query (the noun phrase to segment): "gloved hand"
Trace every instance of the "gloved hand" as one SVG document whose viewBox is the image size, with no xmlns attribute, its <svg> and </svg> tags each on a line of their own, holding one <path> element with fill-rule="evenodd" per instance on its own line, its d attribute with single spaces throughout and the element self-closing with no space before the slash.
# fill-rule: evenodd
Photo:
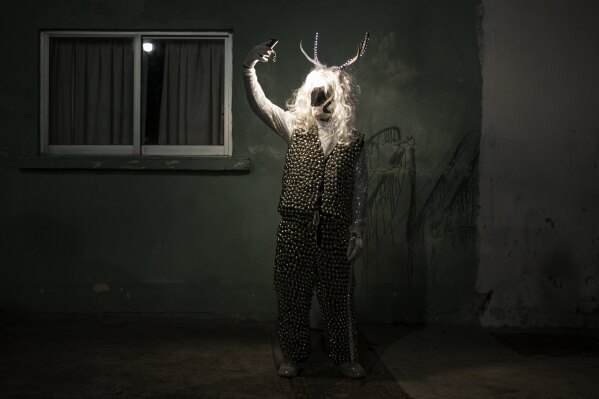
<svg viewBox="0 0 599 399">
<path fill-rule="evenodd" d="M 269 58 L 275 52 L 271 48 L 267 46 L 271 41 L 266 41 L 251 49 L 246 56 L 243 64 L 245 68 L 250 69 L 256 65 L 258 61 L 264 62 L 268 62 Z"/>
<path fill-rule="evenodd" d="M 352 232 L 350 239 L 348 244 L 347 257 L 350 262 L 359 257 L 363 251 L 364 247 L 364 242 L 363 235 L 359 233 Z"/>
</svg>

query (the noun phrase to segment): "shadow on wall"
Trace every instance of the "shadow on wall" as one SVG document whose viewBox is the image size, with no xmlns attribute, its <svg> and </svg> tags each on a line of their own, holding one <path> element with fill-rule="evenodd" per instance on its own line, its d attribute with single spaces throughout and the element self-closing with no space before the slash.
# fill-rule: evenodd
<svg viewBox="0 0 599 399">
<path fill-rule="evenodd" d="M 413 322 L 432 321 L 449 321 L 472 322 L 480 309 L 474 305 L 477 263 L 476 258 L 476 224 L 478 193 L 477 183 L 478 177 L 479 133 L 472 131 L 463 134 L 456 147 L 447 153 L 445 163 L 433 181 L 419 188 L 416 158 L 416 144 L 413 136 L 403 138 L 399 127 L 392 126 L 379 131 L 367 140 L 369 179 L 368 222 L 366 233 L 366 251 L 363 259 L 362 278 L 364 286 L 368 285 L 368 270 L 380 271 L 390 269 L 403 271 L 400 282 L 394 281 L 402 286 L 416 287 L 417 298 L 411 297 L 410 307 L 418 311 L 394 312 L 400 320 Z M 395 256 L 388 256 L 390 250 Z M 389 261 L 399 263 L 389 265 Z"/>
</svg>

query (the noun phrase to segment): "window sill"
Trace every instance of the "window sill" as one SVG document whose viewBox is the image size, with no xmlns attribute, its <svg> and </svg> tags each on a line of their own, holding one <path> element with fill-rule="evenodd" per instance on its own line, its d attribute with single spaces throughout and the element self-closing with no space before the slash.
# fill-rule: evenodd
<svg viewBox="0 0 599 399">
<path fill-rule="evenodd" d="M 41 155 L 37 156 L 21 156 L 18 160 L 18 167 L 22 170 L 53 170 L 76 171 L 82 170 L 93 171 L 134 171 L 149 172 L 156 171 L 179 172 L 214 172 L 249 173 L 251 165 L 250 159 L 246 158 L 216 157 L 170 156 L 87 156 L 65 155 Z"/>
</svg>

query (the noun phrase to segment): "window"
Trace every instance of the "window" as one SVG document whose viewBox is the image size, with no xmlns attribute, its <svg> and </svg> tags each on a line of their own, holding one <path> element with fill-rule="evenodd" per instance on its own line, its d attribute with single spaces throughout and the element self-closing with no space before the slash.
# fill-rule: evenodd
<svg viewBox="0 0 599 399">
<path fill-rule="evenodd" d="M 141 155 L 215 155 L 228 156 L 232 155 L 231 140 L 232 34 L 226 32 L 85 32 L 46 31 L 41 33 L 41 154 L 118 154 Z"/>
</svg>

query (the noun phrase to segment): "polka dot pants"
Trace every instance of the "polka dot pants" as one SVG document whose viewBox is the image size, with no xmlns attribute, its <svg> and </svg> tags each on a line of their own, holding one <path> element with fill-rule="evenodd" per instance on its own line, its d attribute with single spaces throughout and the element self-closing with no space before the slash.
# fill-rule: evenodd
<svg viewBox="0 0 599 399">
<path fill-rule="evenodd" d="M 336 365 L 346 362 L 355 361 L 357 356 L 355 318 L 353 303 L 353 293 L 355 282 L 347 257 L 349 234 L 348 226 L 321 216 L 319 222 L 316 226 L 312 219 L 283 217 L 278 228 L 274 278 L 274 283 L 278 306 L 278 333 L 281 350 L 285 356 L 297 362 L 305 361 L 310 353 L 309 320 L 312 296 L 315 291 L 322 311 L 325 341 L 330 360 Z"/>
</svg>

